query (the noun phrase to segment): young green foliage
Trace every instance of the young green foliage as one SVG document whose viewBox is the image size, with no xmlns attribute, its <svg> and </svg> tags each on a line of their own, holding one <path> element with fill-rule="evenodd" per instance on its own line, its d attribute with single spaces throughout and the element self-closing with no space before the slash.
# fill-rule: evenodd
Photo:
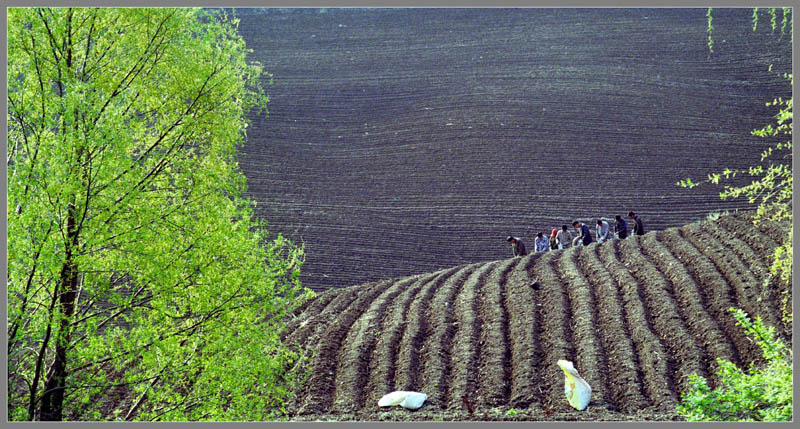
<svg viewBox="0 0 800 429">
<path fill-rule="evenodd" d="M 718 359 L 721 385 L 712 390 L 704 378 L 695 374 L 690 375 L 691 389 L 683 397 L 677 411 L 691 421 L 792 421 L 792 351 L 781 340 L 776 338 L 772 327 L 766 327 L 758 316 L 752 322 L 742 310 L 731 308 L 737 321 L 761 349 L 767 362 L 766 367 L 760 368 L 750 367 L 746 373 L 728 360 Z"/>
<path fill-rule="evenodd" d="M 714 28 L 712 24 L 713 19 L 712 12 L 713 8 L 708 8 L 707 13 L 707 34 L 708 32 L 707 42 L 709 53 L 713 53 L 713 48 L 714 42 L 712 37 L 712 33 Z"/>
<path fill-rule="evenodd" d="M 775 123 L 752 131 L 753 135 L 778 141 L 761 153 L 761 164 L 745 169 L 726 169 L 719 173 L 710 173 L 705 181 L 698 183 L 689 178 L 678 181 L 676 185 L 691 189 L 704 183 L 720 184 L 723 179 L 732 179 L 738 175 L 754 177 L 749 184 L 741 186 L 725 185 L 719 196 L 723 199 L 744 198 L 757 206 L 754 220 L 756 224 L 763 219 L 781 222 L 792 220 L 792 196 L 793 182 L 791 165 L 792 149 L 792 118 L 793 98 L 777 98 L 765 105 L 776 108 Z M 784 308 L 789 309 L 786 315 L 787 320 L 791 320 L 791 300 L 792 246 L 792 232 L 789 231 L 787 239 L 774 251 L 771 272 L 780 280 L 782 288 L 786 291 L 784 298 Z M 793 33 L 789 22 L 793 19 L 791 8 L 781 8 L 782 17 L 781 36 L 785 33 L 788 24 L 788 34 Z M 770 17 L 773 33 L 778 27 L 777 18 L 778 10 L 773 7 L 766 12 Z M 760 9 L 753 8 L 753 32 L 757 29 Z M 793 87 L 793 75 L 785 72 L 782 77 Z M 710 37 L 712 28 L 711 23 L 712 8 L 707 13 L 709 21 L 708 32 Z M 709 38 L 709 51 L 714 43 Z M 771 65 L 768 72 L 772 72 Z"/>
<path fill-rule="evenodd" d="M 730 362 L 719 359 L 721 384 L 712 391 L 704 378 L 695 375 L 690 380 L 693 387 L 684 397 L 678 411 L 690 421 L 792 421 L 792 352 L 781 341 L 775 338 L 772 327 L 766 328 L 758 317 L 752 323 L 743 311 L 736 309 L 734 315 L 738 322 L 762 349 L 768 364 L 763 368 L 751 368 L 747 374 Z M 766 105 L 778 108 L 774 123 L 752 131 L 755 136 L 784 139 L 761 153 L 761 164 L 742 170 L 726 169 L 722 172 L 709 174 L 706 182 L 718 184 L 739 174 L 752 176 L 755 180 L 744 186 L 726 185 L 720 195 L 722 199 L 733 198 L 746 198 L 750 203 L 757 204 L 755 223 L 765 220 L 792 222 L 792 172 L 791 168 L 792 140 L 792 99 L 777 98 Z M 784 320 L 790 327 L 792 322 L 791 302 L 792 250 L 792 226 L 785 241 L 776 248 L 772 258 L 771 273 L 776 276 L 783 295 Z M 788 23 L 792 20 L 790 8 L 782 8 L 781 38 L 786 32 Z M 777 10 L 771 7 L 768 11 L 773 32 L 777 29 Z M 693 188 L 699 184 L 688 178 L 678 182 L 679 186 Z M 758 27 L 759 8 L 753 10 L 753 32 Z M 793 74 L 784 74 L 784 78 L 793 86 Z M 711 31 L 711 9 L 709 9 L 709 38 Z M 783 160 L 773 160 L 779 154 L 785 154 Z M 767 280 L 766 285 L 773 288 L 772 283 Z M 790 37 L 792 30 L 789 24 L 788 31 Z M 709 51 L 713 43 L 709 40 Z"/>
<path fill-rule="evenodd" d="M 9 8 L 8 13 L 8 330 L 9 418 L 13 420 L 44 420 L 108 418 L 162 420 L 262 420 L 278 414 L 296 378 L 292 370 L 303 357 L 280 344 L 283 317 L 311 293 L 297 281 L 304 253 L 281 237 L 269 239 L 263 225 L 253 218 L 252 202 L 242 197 L 246 185 L 236 163 L 236 147 L 244 141 L 247 113 L 253 109 L 267 113 L 261 66 L 246 63 L 247 48 L 235 29 L 238 21 L 222 13 L 195 9 L 151 8 Z M 108 400 L 111 388 L 122 399 Z"/>
</svg>

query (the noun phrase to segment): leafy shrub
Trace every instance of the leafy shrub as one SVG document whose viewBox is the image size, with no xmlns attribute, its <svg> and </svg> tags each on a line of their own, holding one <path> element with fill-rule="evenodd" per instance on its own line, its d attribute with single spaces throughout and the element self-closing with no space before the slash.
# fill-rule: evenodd
<svg viewBox="0 0 800 429">
<path fill-rule="evenodd" d="M 792 421 L 792 352 L 781 340 L 775 337 L 773 327 L 766 327 L 758 316 L 752 322 L 744 311 L 731 308 L 738 323 L 760 347 L 767 362 L 763 368 L 756 368 L 751 363 L 749 371 L 745 372 L 730 361 L 719 359 L 721 385 L 712 390 L 704 377 L 694 374 L 690 376 L 691 389 L 683 397 L 677 411 L 691 421 Z"/>
</svg>

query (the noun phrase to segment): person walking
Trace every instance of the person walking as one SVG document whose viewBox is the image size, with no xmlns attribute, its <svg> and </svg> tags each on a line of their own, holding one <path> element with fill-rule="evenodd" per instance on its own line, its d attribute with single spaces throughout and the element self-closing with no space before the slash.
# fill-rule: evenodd
<svg viewBox="0 0 800 429">
<path fill-rule="evenodd" d="M 610 231 L 610 227 L 607 221 L 598 219 L 596 223 L 597 224 L 596 229 L 597 242 L 602 243 L 614 237 L 613 236 Z"/>
<path fill-rule="evenodd" d="M 549 249 L 549 241 L 547 237 L 544 237 L 542 232 L 539 232 L 535 241 L 535 253 L 544 252 L 548 251 Z"/>
<path fill-rule="evenodd" d="M 569 248 L 572 243 L 572 236 L 568 229 L 567 225 L 562 225 L 562 229 L 558 232 L 556 237 L 559 245 L 559 249 L 565 249 Z"/>
<path fill-rule="evenodd" d="M 586 246 L 593 242 L 591 235 L 589 227 L 585 224 L 576 220 L 572 224 L 576 231 L 577 236 L 575 241 L 581 245 Z"/>
<path fill-rule="evenodd" d="M 643 235 L 644 233 L 644 229 L 643 224 L 639 216 L 635 215 L 635 213 L 631 211 L 630 211 L 628 215 L 629 218 L 635 221 L 633 232 L 634 235 Z"/>
<path fill-rule="evenodd" d="M 524 243 L 519 238 L 511 236 L 507 236 L 507 242 L 511 243 L 512 251 L 514 257 L 528 255 Z"/>
<path fill-rule="evenodd" d="M 619 239 L 625 239 L 627 236 L 627 225 L 624 219 L 619 215 L 615 215 L 615 232 Z"/>
<path fill-rule="evenodd" d="M 557 240 L 557 237 L 558 229 L 553 229 L 549 238 L 550 246 L 550 250 L 558 250 L 559 248 Z"/>
</svg>

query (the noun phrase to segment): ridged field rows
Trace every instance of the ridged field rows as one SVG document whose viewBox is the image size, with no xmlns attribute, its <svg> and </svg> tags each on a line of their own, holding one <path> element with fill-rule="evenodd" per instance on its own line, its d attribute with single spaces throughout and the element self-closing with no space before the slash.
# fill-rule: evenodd
<svg viewBox="0 0 800 429">
<path fill-rule="evenodd" d="M 436 278 L 440 274 L 439 272 L 417 277 L 414 282 L 407 286 L 399 296 L 394 299 L 390 306 L 390 311 L 384 314 L 379 325 L 378 336 L 370 358 L 368 376 L 365 376 L 367 384 L 364 390 L 362 406 L 371 407 L 377 407 L 377 403 L 381 396 L 394 390 L 395 385 L 394 380 L 399 344 L 403 336 L 407 323 L 409 308 L 422 288 Z"/>
<path fill-rule="evenodd" d="M 704 231 L 711 235 L 711 239 L 725 246 L 736 254 L 747 266 L 750 271 L 759 280 L 759 284 L 763 285 L 770 277 L 767 267 L 749 244 L 739 238 L 734 236 L 719 226 L 714 222 L 708 222 L 703 224 Z"/>
<path fill-rule="evenodd" d="M 420 390 L 420 374 L 423 343 L 425 339 L 430 336 L 431 327 L 426 317 L 428 307 L 436 293 L 445 281 L 456 273 L 460 269 L 456 267 L 444 271 L 423 287 L 411 304 L 409 308 L 406 326 L 399 344 L 396 359 L 395 385 L 393 390 Z"/>
<path fill-rule="evenodd" d="M 735 363 L 751 362 L 760 355 L 757 346 L 749 340 L 743 330 L 737 326 L 733 314 L 728 310 L 735 305 L 735 301 L 731 298 L 732 292 L 729 284 L 718 271 L 716 266 L 689 241 L 682 237 L 675 228 L 658 233 L 661 241 L 684 266 L 699 286 L 705 298 L 705 304 L 707 309 L 734 344 L 739 360 Z"/>
<path fill-rule="evenodd" d="M 706 299 L 701 293 L 698 285 L 682 263 L 658 240 L 658 233 L 653 232 L 642 237 L 641 242 L 642 253 L 673 286 L 673 295 L 678 306 L 678 310 L 681 315 L 690 334 L 694 336 L 695 342 L 701 346 L 707 357 L 706 364 L 709 368 L 713 383 L 720 383 L 720 379 L 716 378 L 716 374 L 719 368 L 716 358 L 721 358 L 738 363 L 739 357 L 730 339 L 720 327 L 718 322 L 706 309 Z"/>
<path fill-rule="evenodd" d="M 465 266 L 452 276 L 447 279 L 433 299 L 427 312 L 427 317 L 432 328 L 431 334 L 426 336 L 421 355 L 422 368 L 421 373 L 420 391 L 428 394 L 427 402 L 433 407 L 445 408 L 447 404 L 448 376 L 452 368 L 452 351 L 453 335 L 456 330 L 454 308 L 456 299 L 466 279 L 475 270 L 476 264 Z"/>
<path fill-rule="evenodd" d="M 744 216 L 724 216 L 717 221 L 717 225 L 721 227 L 729 233 L 739 238 L 750 246 L 759 257 L 765 267 L 770 267 L 773 260 L 773 253 L 778 243 L 770 237 L 763 234 L 757 234 L 753 232 L 755 228 L 750 217 Z M 784 284 L 774 279 L 765 287 L 772 288 L 777 299 L 775 302 L 779 301 L 784 298 L 777 298 L 786 294 L 791 298 L 791 282 Z M 783 330 L 782 335 L 786 338 L 791 338 L 792 334 L 791 323 L 782 321 Z M 785 309 L 781 304 L 781 311 L 791 312 L 791 302 L 787 300 Z M 783 240 L 788 239 L 784 235 Z"/>
<path fill-rule="evenodd" d="M 598 325 L 606 358 L 608 392 L 605 397 L 622 410 L 633 410 L 642 408 L 649 402 L 642 391 L 646 385 L 645 376 L 639 366 L 639 360 L 634 350 L 634 343 L 630 331 L 626 325 L 627 312 L 621 303 L 618 286 L 598 259 L 597 252 L 601 246 L 590 246 L 577 254 L 578 264 L 594 292 Z M 612 242 L 601 247 L 611 248 Z"/>
<path fill-rule="evenodd" d="M 368 373 L 371 355 L 378 337 L 380 323 L 388 307 L 393 301 L 408 285 L 414 281 L 414 277 L 395 282 L 378 296 L 360 316 L 352 326 L 346 337 L 338 356 L 337 373 L 332 409 L 338 412 L 346 412 L 360 408 L 363 403 L 363 394 L 367 379 L 363 375 Z"/>
<path fill-rule="evenodd" d="M 730 234 L 746 242 L 757 254 L 765 266 L 771 266 L 772 254 L 777 245 L 774 240 L 761 234 L 753 234 L 756 230 L 754 225 L 750 222 L 733 216 L 723 216 L 717 220 L 717 225 L 724 229 Z"/>
<path fill-rule="evenodd" d="M 327 411 L 330 407 L 333 397 L 337 366 L 335 364 L 338 360 L 342 342 L 353 324 L 375 298 L 392 284 L 392 281 L 383 281 L 363 288 L 357 298 L 345 309 L 337 314 L 335 318 L 329 319 L 317 341 L 310 342 L 314 345 L 314 354 L 310 363 L 310 374 L 303 386 L 303 402 L 300 406 L 300 414 L 318 413 Z"/>
<path fill-rule="evenodd" d="M 299 415 L 335 413 L 371 416 L 388 411 L 376 405 L 381 396 L 395 390 L 414 390 L 428 394 L 424 412 L 463 414 L 466 406 L 487 412 L 502 407 L 543 411 L 545 415 L 574 412 L 564 399 L 564 376 L 556 361 L 569 359 L 592 387 L 591 408 L 611 412 L 673 412 L 681 394 L 688 390 L 690 373 L 709 377 L 712 387 L 719 384 L 717 357 L 741 366 L 764 363 L 760 350 L 737 325 L 729 308 L 738 306 L 770 323 L 780 323 L 778 302 L 759 287 L 771 278 L 764 265 L 773 242 L 766 232 L 747 225 L 746 219 L 727 217 L 713 224 L 705 222 L 591 246 L 459 266 L 431 273 L 326 292 L 307 302 L 289 323 L 285 337 L 288 343 L 301 346 L 312 355 L 308 363 L 309 376 L 298 392 L 292 411 Z"/>
<path fill-rule="evenodd" d="M 660 337 L 664 339 L 670 354 L 676 358 L 675 379 L 676 387 L 680 393 L 688 391 L 689 387 L 688 379 L 690 374 L 695 373 L 703 376 L 707 375 L 707 369 L 703 363 L 703 354 L 687 330 L 684 322 L 679 314 L 678 307 L 672 296 L 672 288 L 661 273 L 643 256 L 638 235 L 624 240 L 619 245 L 621 259 L 631 273 L 638 281 L 641 287 L 645 304 L 648 306 L 653 324 Z"/>
<path fill-rule="evenodd" d="M 324 329 L 326 321 L 334 317 L 350 305 L 363 290 L 363 286 L 353 286 L 337 290 L 332 290 L 320 295 L 306 312 L 310 317 L 299 317 L 299 326 L 288 335 L 286 340 L 288 343 L 303 344 L 313 344 L 320 331 Z M 311 311 L 319 311 L 317 314 Z"/>
<path fill-rule="evenodd" d="M 760 233 L 769 236 L 778 246 L 788 241 L 790 229 L 783 227 L 775 222 L 765 219 L 761 219 L 755 226 Z M 735 217 L 748 222 L 752 220 L 752 214 L 738 214 L 733 217 Z"/>
<path fill-rule="evenodd" d="M 569 311 L 570 306 L 568 295 L 553 266 L 553 259 L 557 252 L 548 252 L 536 260 L 533 267 L 534 276 L 541 286 L 539 293 L 542 297 L 541 303 L 543 307 L 541 333 L 539 338 L 544 351 L 543 356 L 545 364 L 538 368 L 543 386 L 543 401 L 545 405 L 553 408 L 566 410 L 564 402 L 564 376 L 562 371 L 555 363 L 560 359 L 574 361 L 573 343 L 570 330 L 568 325 L 571 318 Z"/>
<path fill-rule="evenodd" d="M 767 267 L 749 245 L 740 239 L 728 233 L 713 222 L 709 222 L 704 225 L 705 231 L 712 235 L 713 239 L 725 246 L 736 254 L 756 278 L 759 292 L 758 298 L 760 311 L 765 312 L 773 312 L 779 315 L 781 306 L 776 277 L 771 275 Z M 784 323 L 784 334 L 788 334 L 788 338 L 791 338 L 791 327 Z"/>
<path fill-rule="evenodd" d="M 567 285 L 567 292 L 571 306 L 571 315 L 573 338 L 576 350 L 575 362 L 576 368 L 580 368 L 580 374 L 592 387 L 592 401 L 596 404 L 606 403 L 606 380 L 603 376 L 606 372 L 606 364 L 602 351 L 602 341 L 594 334 L 599 331 L 595 325 L 595 300 L 588 282 L 577 266 L 575 260 L 576 252 L 587 250 L 582 247 L 573 247 L 560 253 L 556 266 L 563 283 Z"/>
<path fill-rule="evenodd" d="M 345 291 L 344 287 L 343 289 L 331 289 L 319 294 L 315 297 L 306 301 L 294 314 L 281 336 L 282 341 L 286 340 L 300 327 L 306 324 L 310 318 L 315 317 L 323 311 L 323 310 L 332 300 Z"/>
<path fill-rule="evenodd" d="M 618 284 L 625 312 L 627 325 L 636 348 L 644 379 L 648 396 L 661 410 L 671 409 L 676 405 L 678 396 L 672 369 L 676 366 L 675 358 L 668 350 L 664 341 L 660 336 L 654 326 L 653 317 L 645 304 L 638 282 L 623 263 L 618 254 L 620 245 L 624 241 L 614 240 L 607 245 L 597 247 L 598 255 L 606 268 Z"/>
<path fill-rule="evenodd" d="M 468 396 L 472 397 L 476 393 L 478 380 L 477 366 L 480 358 L 480 349 L 478 341 L 482 327 L 478 314 L 477 300 L 489 271 L 495 268 L 498 263 L 489 263 L 483 265 L 469 275 L 455 301 L 454 310 L 456 315 L 455 330 L 452 346 L 452 355 L 458 357 L 452 364 L 452 369 L 447 380 L 448 392 L 446 396 L 448 400 L 447 408 L 454 409 L 462 409 L 463 397 Z"/>
<path fill-rule="evenodd" d="M 511 368 L 511 347 L 510 342 L 506 284 L 509 272 L 523 259 L 512 258 L 497 265 L 486 278 L 478 296 L 478 303 L 480 323 L 482 327 L 479 342 L 480 349 L 477 370 L 479 375 L 476 401 L 481 405 L 489 407 L 508 403 L 510 392 Z"/>
<path fill-rule="evenodd" d="M 516 408 L 525 408 L 536 402 L 541 403 L 540 389 L 543 383 L 541 373 L 538 369 L 542 366 L 543 354 L 540 337 L 541 333 L 541 305 L 539 296 L 533 287 L 534 280 L 530 274 L 534 263 L 541 254 L 527 256 L 521 259 L 508 276 L 506 285 L 507 305 L 509 316 L 509 331 L 511 351 L 511 372 L 509 405 Z"/>
<path fill-rule="evenodd" d="M 782 327 L 779 316 L 779 312 L 761 311 L 758 301 L 758 297 L 760 290 L 758 281 L 754 275 L 738 257 L 735 253 L 719 244 L 713 237 L 701 230 L 699 224 L 692 224 L 681 228 L 678 231 L 713 262 L 729 283 L 734 287 L 737 306 L 747 312 L 751 317 L 760 316 L 765 323 L 778 329 Z M 769 238 L 762 235 L 762 239 Z"/>
</svg>

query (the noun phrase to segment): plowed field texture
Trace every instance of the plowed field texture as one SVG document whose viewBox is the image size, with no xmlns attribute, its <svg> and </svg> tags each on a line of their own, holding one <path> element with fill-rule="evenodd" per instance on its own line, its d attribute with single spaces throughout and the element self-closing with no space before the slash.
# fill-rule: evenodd
<svg viewBox="0 0 800 429">
<path fill-rule="evenodd" d="M 713 9 L 714 54 L 708 51 L 706 9 L 570 9 L 548 8 L 492 9 L 457 8 L 383 9 L 237 9 L 240 33 L 274 82 L 263 81 L 270 98 L 268 118 L 251 114 L 246 145 L 241 148 L 240 165 L 248 180 L 248 196 L 258 201 L 256 215 L 268 221 L 270 230 L 305 245 L 307 256 L 301 279 L 311 289 L 321 291 L 510 257 L 506 235 L 520 236 L 531 250 L 535 234 L 580 219 L 593 227 L 595 219 L 634 211 L 641 215 L 647 232 L 690 224 L 711 212 L 753 208 L 745 201 L 719 201 L 719 188 L 708 184 L 689 191 L 675 185 L 682 178 L 704 179 L 708 173 L 753 165 L 768 142 L 749 133 L 771 121 L 775 111 L 764 103 L 792 94 L 790 86 L 778 73 L 791 72 L 791 45 L 762 17 L 757 31 L 752 31 L 752 9 Z M 667 364 L 653 353 L 655 371 Z M 659 389 L 661 402 L 675 399 Z M 670 336 L 681 334 L 670 326 L 663 327 Z M 460 361 L 468 370 L 475 375 L 480 370 Z M 614 390 L 600 389 L 606 399 Z M 569 259 L 567 266 L 583 263 Z"/>
<path fill-rule="evenodd" d="M 718 385 L 716 357 L 727 359 L 743 367 L 764 362 L 760 351 L 735 323 L 730 307 L 740 308 L 772 325 L 786 342 L 791 342 L 791 329 L 781 320 L 781 290 L 769 282 L 767 268 L 772 250 L 787 237 L 788 225 L 765 224 L 755 229 L 748 216 L 741 214 L 597 244 L 500 260 L 462 265 L 429 273 L 329 290 L 318 295 L 294 315 L 284 340 L 313 354 L 308 364 L 309 377 L 297 394 L 292 420 L 678 420 L 674 407 L 688 387 L 688 374 L 696 373 L 708 377 L 712 386 Z M 578 412 L 569 406 L 564 395 L 564 374 L 555 363 L 560 359 L 570 360 L 593 389 L 589 408 Z M 426 403 L 418 410 L 378 408 L 379 397 L 394 390 L 411 390 L 429 394 Z"/>
</svg>

